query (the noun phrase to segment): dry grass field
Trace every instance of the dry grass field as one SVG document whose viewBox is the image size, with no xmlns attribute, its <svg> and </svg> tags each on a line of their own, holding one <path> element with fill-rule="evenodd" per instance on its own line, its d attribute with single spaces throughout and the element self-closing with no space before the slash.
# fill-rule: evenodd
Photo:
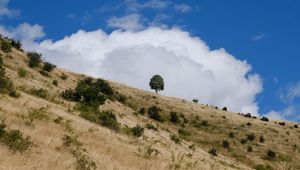
<svg viewBox="0 0 300 170">
<path fill-rule="evenodd" d="M 46 76 L 40 73 L 40 68 L 28 68 L 28 58 L 25 53 L 14 48 L 10 52 L 0 52 L 0 56 L 3 60 L 7 77 L 13 82 L 20 96 L 16 98 L 5 94 L 0 94 L 0 121 L 7 126 L 5 134 L 9 136 L 11 130 L 19 130 L 22 135 L 22 140 L 15 136 L 5 137 L 0 132 L 0 169 L 6 170 L 15 169 L 100 169 L 117 170 L 184 169 L 210 169 L 214 170 L 227 169 L 255 169 L 262 170 L 266 169 L 295 170 L 300 169 L 300 130 L 297 123 L 289 122 L 262 121 L 260 117 L 248 117 L 203 104 L 195 103 L 191 101 L 164 96 L 129 87 L 123 84 L 108 81 L 113 90 L 120 97 L 116 100 L 108 98 L 99 108 L 100 112 L 110 111 L 116 116 L 119 127 L 117 131 L 85 119 L 81 115 L 77 102 L 65 100 L 60 94 L 67 89 L 74 89 L 79 81 L 85 79 L 87 76 L 74 73 L 57 67 Z M 149 110 L 153 106 L 158 107 L 162 120 L 158 121 L 150 118 L 148 114 Z M 132 128 L 139 124 L 144 130 L 140 137 L 133 135 Z"/>
</svg>

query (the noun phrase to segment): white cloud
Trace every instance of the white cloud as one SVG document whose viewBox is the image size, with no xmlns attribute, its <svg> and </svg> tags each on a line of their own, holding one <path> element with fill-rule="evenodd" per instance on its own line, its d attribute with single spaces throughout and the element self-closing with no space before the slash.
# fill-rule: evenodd
<svg viewBox="0 0 300 170">
<path fill-rule="evenodd" d="M 186 4 L 175 4 L 174 6 L 175 10 L 182 13 L 186 13 L 191 11 L 192 9 L 192 7 Z"/>
<path fill-rule="evenodd" d="M 24 24 L 20 24 L 18 27 L 14 28 L 7 28 L 0 25 L 0 34 L 2 34 L 9 37 L 13 37 L 21 40 L 25 42 L 26 43 L 33 43 L 33 41 L 43 37 L 45 36 L 45 32 L 44 34 L 43 30 L 42 26 L 38 25 L 39 24 L 31 25 L 27 23 L 22 23 Z"/>
<path fill-rule="evenodd" d="M 255 74 L 248 74 L 251 70 L 251 66 L 244 61 L 240 61 L 228 53 L 224 49 L 210 50 L 206 43 L 198 37 L 191 36 L 188 32 L 183 31 L 177 28 L 167 29 L 155 28 L 153 27 L 138 31 L 126 31 L 116 30 L 109 34 L 105 33 L 101 29 L 94 31 L 88 32 L 81 30 L 58 41 L 46 40 L 39 43 L 30 44 L 25 46 L 28 50 L 37 50 L 43 53 L 46 59 L 62 67 L 78 72 L 96 76 L 101 76 L 105 78 L 143 89 L 149 90 L 148 84 L 151 76 L 155 74 L 161 74 L 165 80 L 165 89 L 162 93 L 166 95 L 174 96 L 188 99 L 197 98 L 204 103 L 214 104 L 221 107 L 226 106 L 233 111 L 257 113 L 258 107 L 254 97 L 262 90 L 262 83 L 259 75 Z"/>
<path fill-rule="evenodd" d="M 168 7 L 168 6 L 172 3 L 166 0 L 149 0 L 144 3 L 140 3 L 136 0 L 126 0 L 125 2 L 127 10 L 130 12 L 136 12 L 143 9 L 147 8 L 152 9 L 164 9 Z"/>
<path fill-rule="evenodd" d="M 15 17 L 19 15 L 20 11 L 18 10 L 12 10 L 7 7 L 8 4 L 10 0 L 0 0 L 0 20 L 2 16 L 3 17 Z"/>
<path fill-rule="evenodd" d="M 267 38 L 267 36 L 268 35 L 262 33 L 258 34 L 252 37 L 252 41 L 257 41 Z"/>
<path fill-rule="evenodd" d="M 277 119 L 283 120 L 287 120 L 300 121 L 300 82 L 294 84 L 292 84 L 280 90 L 279 97 L 284 104 L 284 108 L 279 110 L 280 111 L 272 111 L 266 115 L 269 116 L 274 117 Z"/>
<path fill-rule="evenodd" d="M 141 20 L 142 20 L 141 16 L 138 14 L 132 14 L 122 17 L 114 17 L 110 18 L 107 22 L 108 26 L 114 28 L 119 28 L 125 30 L 133 30 L 133 31 L 142 29 L 144 27 Z"/>
</svg>

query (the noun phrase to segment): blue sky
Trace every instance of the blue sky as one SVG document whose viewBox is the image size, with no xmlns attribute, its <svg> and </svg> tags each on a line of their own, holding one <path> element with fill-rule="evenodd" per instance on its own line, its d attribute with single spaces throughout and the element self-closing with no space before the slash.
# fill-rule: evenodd
<svg viewBox="0 0 300 170">
<path fill-rule="evenodd" d="M 43 29 L 45 36 L 36 40 L 41 41 L 46 39 L 50 39 L 54 41 L 59 40 L 76 32 L 81 29 L 87 31 L 92 31 L 100 29 L 108 34 L 118 29 L 124 29 L 120 25 L 116 25 L 117 20 L 112 20 L 128 16 L 132 16 L 128 20 L 132 21 L 136 19 L 138 21 L 132 25 L 127 25 L 126 29 L 142 30 L 152 26 L 160 27 L 166 29 L 173 27 L 177 27 L 188 32 L 193 36 L 200 37 L 212 50 L 222 48 L 239 60 L 246 60 L 252 67 L 252 73 L 256 73 L 260 75 L 262 81 L 263 91 L 256 96 L 256 101 L 259 107 L 259 112 L 277 118 L 300 121 L 299 111 L 300 83 L 300 73 L 299 68 L 300 58 L 300 43 L 298 42 L 300 38 L 300 1 L 294 0 L 261 1 L 259 0 L 243 1 L 229 0 L 225 1 L 219 0 L 213 0 L 167 1 L 159 0 L 137 1 L 131 0 L 127 1 L 115 0 L 106 1 L 102 0 L 79 1 L 55 0 L 48 1 L 28 0 L 0 0 L 0 25 L 7 29 L 12 29 L 23 23 L 36 24 L 40 25 Z M 1 13 L 1 8 L 8 10 L 10 14 Z"/>
</svg>

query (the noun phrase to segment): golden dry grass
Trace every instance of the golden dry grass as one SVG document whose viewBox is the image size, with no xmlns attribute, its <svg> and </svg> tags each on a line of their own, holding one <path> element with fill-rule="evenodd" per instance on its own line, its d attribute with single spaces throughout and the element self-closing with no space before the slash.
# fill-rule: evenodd
<svg viewBox="0 0 300 170">
<path fill-rule="evenodd" d="M 113 82 L 109 82 L 115 90 L 127 97 L 126 104 L 108 100 L 100 109 L 105 110 L 111 110 L 116 114 L 121 125 L 132 127 L 138 124 L 144 126 L 149 123 L 158 127 L 159 131 L 145 129 L 143 137 L 135 138 L 122 133 L 117 133 L 106 128 L 90 122 L 78 116 L 78 112 L 73 109 L 75 103 L 63 100 L 59 95 L 63 90 L 76 87 L 76 82 L 86 76 L 77 74 L 59 68 L 51 72 L 51 77 L 44 77 L 37 70 L 27 67 L 27 59 L 24 53 L 14 49 L 11 53 L 7 54 L 0 52 L 5 64 L 7 74 L 21 92 L 21 97 L 17 99 L 0 94 L 0 117 L 7 124 L 9 129 L 19 129 L 25 136 L 29 136 L 34 146 L 24 153 L 13 153 L 4 145 L 0 144 L 0 169 L 76 169 L 76 159 L 63 144 L 63 135 L 75 135 L 82 144 L 88 158 L 96 163 L 97 169 L 199 169 L 252 169 L 259 164 L 269 165 L 274 169 L 300 169 L 300 141 L 300 129 L 293 128 L 294 122 L 286 122 L 286 126 L 280 126 L 273 121 L 265 122 L 258 119 L 246 118 L 235 113 L 227 112 L 212 107 L 175 98 L 158 95 Z M 145 116 L 134 114 L 142 107 L 147 108 L 153 105 L 160 107 L 167 116 L 171 110 L 181 113 L 189 120 L 184 129 L 192 134 L 179 144 L 175 144 L 170 138 L 171 134 L 178 134 L 179 125 L 175 125 L 168 121 L 161 123 L 152 120 Z M 32 125 L 27 125 L 21 115 L 26 115 L 33 109 L 37 109 L 45 107 L 48 119 L 42 120 L 35 120 Z M 28 92 L 33 88 L 42 88 L 47 90 L 49 94 L 45 99 L 34 96 Z M 268 149 L 274 150 L 277 154 L 277 159 L 273 161 L 263 159 Z M 196 119 L 196 115 L 201 123 L 205 119 L 208 123 L 208 127 L 194 128 L 191 122 Z M 240 140 L 250 133 L 255 134 L 256 139 L 241 145 Z M 21 67 L 27 71 L 27 78 L 19 78 L 18 71 Z M 213 157 L 207 152 L 213 147 L 217 148 L 219 156 Z M 224 139 L 229 140 L 230 148 L 226 149 L 221 146 Z M 53 121 L 59 116 L 63 117 L 63 123 L 58 124 Z M 264 136 L 266 140 L 263 144 L 258 141 L 260 135 Z M 146 153 L 152 149 L 157 150 L 157 155 Z M 194 152 L 188 147 L 193 144 L 197 147 Z M 227 137 L 230 132 L 236 133 L 234 138 Z M 65 80 L 60 79 L 62 73 L 69 77 Z M 58 80 L 58 87 L 52 84 L 52 80 Z M 253 147 L 253 152 L 247 152 L 247 146 Z M 251 126 L 245 125 L 250 122 Z"/>
</svg>

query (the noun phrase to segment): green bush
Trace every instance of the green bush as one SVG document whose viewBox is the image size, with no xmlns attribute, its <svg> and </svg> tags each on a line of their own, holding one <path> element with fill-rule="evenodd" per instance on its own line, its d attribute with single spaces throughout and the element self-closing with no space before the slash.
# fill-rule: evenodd
<svg viewBox="0 0 300 170">
<path fill-rule="evenodd" d="M 5 71 L 3 59 L 0 56 L 0 93 L 4 94 L 8 94 L 9 96 L 18 98 L 20 95 L 21 94 L 17 92 L 15 87 L 12 81 L 6 76 L 6 72 Z"/>
<path fill-rule="evenodd" d="M 264 136 L 261 135 L 259 139 L 260 143 L 264 143 L 265 141 L 265 140 Z"/>
<path fill-rule="evenodd" d="M 131 127 L 131 132 L 133 136 L 138 137 L 142 136 L 144 132 L 144 128 L 139 125 L 136 126 L 132 128 Z"/>
<path fill-rule="evenodd" d="M 262 117 L 261 120 L 264 121 L 268 122 L 270 120 L 266 117 Z"/>
<path fill-rule="evenodd" d="M 22 48 L 22 42 L 18 40 L 12 39 L 11 40 L 11 45 L 15 48 L 19 50 L 23 49 Z"/>
<path fill-rule="evenodd" d="M 246 135 L 248 140 L 253 141 L 255 140 L 255 134 L 251 133 L 252 134 L 248 134 Z"/>
<path fill-rule="evenodd" d="M 272 150 L 268 150 L 267 153 L 267 159 L 270 160 L 274 160 L 276 157 L 276 153 Z"/>
<path fill-rule="evenodd" d="M 217 149 L 215 148 L 211 148 L 209 151 L 210 154 L 214 156 L 217 156 Z"/>
<path fill-rule="evenodd" d="M 174 135 L 170 135 L 170 139 L 176 143 L 177 144 L 181 144 L 182 140 L 177 136 L 173 134 Z"/>
<path fill-rule="evenodd" d="M 23 78 L 27 77 L 27 71 L 25 69 L 21 68 L 19 70 L 18 68 L 18 73 L 19 77 Z"/>
<path fill-rule="evenodd" d="M 170 121 L 175 124 L 179 124 L 180 123 L 180 119 L 177 112 L 170 112 Z"/>
<path fill-rule="evenodd" d="M 118 124 L 117 119 L 115 115 L 110 111 L 103 111 L 105 112 L 101 112 L 101 114 L 99 116 L 100 124 L 113 130 L 118 131 L 119 129 L 119 122 Z"/>
<path fill-rule="evenodd" d="M 53 80 L 52 83 L 53 85 L 58 86 L 58 81 L 57 80 Z"/>
<path fill-rule="evenodd" d="M 50 72 L 57 67 L 56 66 L 56 65 L 53 64 L 48 62 L 45 62 L 43 66 L 43 70 L 49 72 Z"/>
<path fill-rule="evenodd" d="M 230 132 L 229 135 L 230 138 L 234 138 L 235 136 L 236 135 L 232 132 Z"/>
<path fill-rule="evenodd" d="M 152 106 L 148 108 L 148 115 L 150 118 L 160 122 L 163 122 L 164 120 L 160 112 L 161 112 L 161 109 L 159 107 L 155 106 Z"/>
<path fill-rule="evenodd" d="M 180 135 L 185 136 L 191 136 L 191 133 L 183 129 L 179 129 L 178 132 Z"/>
<path fill-rule="evenodd" d="M 248 146 L 247 152 L 252 152 L 253 150 L 251 146 Z"/>
<path fill-rule="evenodd" d="M 49 73 L 49 72 L 42 70 L 40 70 L 39 73 L 44 76 L 47 77 L 51 77 Z"/>
<path fill-rule="evenodd" d="M 138 114 L 144 115 L 146 111 L 147 110 L 143 107 L 141 108 L 140 109 L 138 113 L 140 113 Z"/>
<path fill-rule="evenodd" d="M 66 80 L 68 77 L 66 74 L 62 73 L 60 77 L 62 80 Z"/>
<path fill-rule="evenodd" d="M 272 170 L 274 169 L 269 166 L 271 165 L 265 165 L 267 166 L 263 165 L 259 164 L 261 165 L 257 165 L 255 168 L 255 170 Z"/>
<path fill-rule="evenodd" d="M 1 121 L 0 126 L 0 142 L 6 145 L 10 149 L 15 152 L 22 152 L 28 149 L 32 146 L 32 142 L 31 142 L 29 137 L 24 138 L 22 133 L 18 130 L 5 130 L 6 126 L 3 121 L 2 123 Z"/>
<path fill-rule="evenodd" d="M 30 94 L 31 94 L 38 97 L 45 99 L 47 98 L 49 94 L 48 95 L 48 91 L 42 88 L 39 89 L 33 88 L 30 90 Z"/>
<path fill-rule="evenodd" d="M 243 144 L 247 143 L 247 139 L 244 138 L 240 140 L 241 144 Z"/>
<path fill-rule="evenodd" d="M 35 52 L 29 52 L 28 51 L 27 56 L 29 60 L 28 65 L 29 63 L 29 67 L 34 68 L 39 66 L 42 61 L 41 56 L 42 58 L 42 54 Z"/>
<path fill-rule="evenodd" d="M 228 141 L 227 140 L 223 140 L 222 144 L 224 148 L 229 148 L 230 145 Z"/>
<path fill-rule="evenodd" d="M 11 47 L 12 47 L 10 43 L 7 41 L 3 40 L 1 43 L 1 50 L 6 53 L 11 52 Z"/>
<path fill-rule="evenodd" d="M 158 130 L 154 125 L 150 124 L 146 124 L 146 126 L 144 126 L 148 129 L 155 130 L 153 131 L 158 131 Z"/>
</svg>

